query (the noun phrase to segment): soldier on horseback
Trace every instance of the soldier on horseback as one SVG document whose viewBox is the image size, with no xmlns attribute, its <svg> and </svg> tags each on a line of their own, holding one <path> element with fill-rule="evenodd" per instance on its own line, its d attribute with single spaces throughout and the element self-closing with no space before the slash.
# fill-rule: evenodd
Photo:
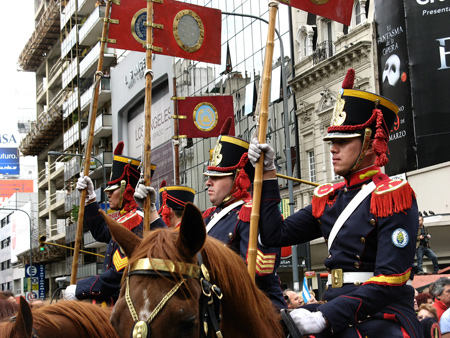
<svg viewBox="0 0 450 338">
<path fill-rule="evenodd" d="M 98 211 L 100 207 L 96 201 L 92 180 L 87 176 L 80 176 L 77 183 L 77 190 L 87 189 L 87 195 L 84 220 L 86 226 L 97 241 L 108 243 L 104 263 L 104 272 L 100 275 L 96 275 L 78 281 L 76 285 L 69 285 L 65 291 L 64 299 L 71 300 L 93 299 L 113 303 L 118 299 L 123 271 L 128 263 L 128 259 L 117 243 L 113 239 L 103 218 Z M 143 214 L 134 199 L 133 195 L 140 176 L 139 167 L 141 162 L 137 159 L 122 155 L 124 144 L 120 141 L 115 150 L 110 183 L 105 190 L 108 195 L 111 210 L 119 211 L 119 218 L 116 220 L 141 238 L 143 234 Z M 151 200 L 151 229 L 167 227 L 158 215 L 155 207 L 156 195 Z M 152 173 L 157 166 L 152 165 Z"/>
</svg>

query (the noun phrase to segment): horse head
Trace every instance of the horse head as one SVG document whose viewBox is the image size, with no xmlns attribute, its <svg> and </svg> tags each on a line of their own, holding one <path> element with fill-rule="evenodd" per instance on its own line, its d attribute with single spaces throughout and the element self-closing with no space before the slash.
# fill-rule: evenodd
<svg viewBox="0 0 450 338">
<path fill-rule="evenodd" d="M 120 336 L 127 337 L 133 332 L 132 336 L 151 337 L 198 337 L 200 328 L 199 307 L 198 299 L 201 293 L 200 285 L 197 279 L 200 269 L 197 263 L 196 255 L 203 247 L 206 237 L 205 225 L 200 210 L 191 203 L 187 203 L 182 218 L 179 233 L 166 229 L 155 230 L 145 234 L 143 240 L 111 218 L 102 213 L 114 239 L 123 249 L 129 260 L 129 267 L 125 273 L 119 298 L 113 310 L 111 317 L 111 322 Z"/>
<path fill-rule="evenodd" d="M 206 228 L 200 211 L 192 203 L 187 203 L 183 214 L 179 232 L 168 229 L 159 229 L 147 232 L 142 239 L 103 213 L 113 238 L 121 246 L 128 258 L 128 267 L 124 274 L 120 294 L 110 318 L 112 324 L 120 337 L 217 337 L 221 336 L 238 338 L 251 337 L 270 338 L 283 336 L 278 315 L 267 297 L 250 278 L 245 264 L 241 257 L 219 241 L 206 235 Z"/>
</svg>

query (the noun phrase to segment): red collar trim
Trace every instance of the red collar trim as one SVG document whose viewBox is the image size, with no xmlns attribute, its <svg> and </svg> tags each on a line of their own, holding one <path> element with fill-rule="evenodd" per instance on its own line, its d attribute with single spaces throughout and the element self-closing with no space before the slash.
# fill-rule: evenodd
<svg viewBox="0 0 450 338">
<path fill-rule="evenodd" d="M 353 173 L 347 178 L 345 178 L 345 182 L 348 187 L 356 185 L 364 182 L 368 180 L 377 174 L 381 173 L 381 169 L 379 167 L 373 166 L 369 166 L 371 167 L 368 167 Z"/>
</svg>

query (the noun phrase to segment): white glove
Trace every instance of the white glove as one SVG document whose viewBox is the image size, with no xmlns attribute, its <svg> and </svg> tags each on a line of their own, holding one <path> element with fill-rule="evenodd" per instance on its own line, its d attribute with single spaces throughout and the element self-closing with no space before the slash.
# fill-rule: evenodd
<svg viewBox="0 0 450 338">
<path fill-rule="evenodd" d="M 156 204 L 155 206 L 157 196 L 156 191 L 153 187 L 149 186 L 145 186 L 144 181 L 144 179 L 140 179 L 135 189 L 134 197 L 135 201 L 142 210 L 144 202 L 144 201 L 150 193 L 151 211 L 157 210 L 156 209 Z"/>
<path fill-rule="evenodd" d="M 92 180 L 88 176 L 84 176 L 84 174 L 80 172 L 80 177 L 78 178 L 77 185 L 77 190 L 81 191 L 86 189 L 87 191 L 87 197 L 86 202 L 88 202 L 88 201 L 96 198 L 96 194 L 94 192 L 94 188 Z"/>
<path fill-rule="evenodd" d="M 64 300 L 68 300 L 69 301 L 74 300 L 78 300 L 75 295 L 76 293 L 76 284 L 72 284 L 68 286 L 67 287 L 64 292 Z"/>
<path fill-rule="evenodd" d="M 263 151 L 265 156 L 264 157 L 264 167 L 263 171 L 269 171 L 277 169 L 274 164 L 275 153 L 273 148 L 267 143 L 261 144 L 259 143 L 257 138 L 253 138 L 249 146 L 248 157 L 252 165 L 255 167 L 256 163 L 259 159 L 261 155 L 261 151 Z"/>
<path fill-rule="evenodd" d="M 327 325 L 325 318 L 320 311 L 315 312 L 311 312 L 305 309 L 296 309 L 292 311 L 291 310 L 290 315 L 302 335 L 313 334 L 319 333 L 326 329 Z"/>
</svg>

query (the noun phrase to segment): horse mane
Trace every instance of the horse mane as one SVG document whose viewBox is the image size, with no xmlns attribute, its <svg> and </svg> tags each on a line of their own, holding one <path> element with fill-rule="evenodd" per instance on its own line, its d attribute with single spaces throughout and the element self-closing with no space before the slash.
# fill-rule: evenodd
<svg viewBox="0 0 450 338">
<path fill-rule="evenodd" d="M 2 299 L 0 299 L 0 322 L 7 318 L 9 318 L 13 316 L 17 313 L 18 309 L 18 305 L 17 303 Z"/>
<path fill-rule="evenodd" d="M 281 318 L 269 299 L 255 284 L 250 278 L 245 264 L 240 256 L 219 241 L 207 235 L 204 246 L 201 252 L 204 265 L 208 268 L 212 283 L 217 285 L 223 292 L 222 305 L 222 321 L 221 325 L 223 335 L 229 337 L 246 337 L 250 336 L 265 337 L 284 337 L 280 322 Z M 175 244 L 179 233 L 168 229 L 158 229 L 146 233 L 140 245 L 134 251 L 132 256 L 129 260 L 129 265 L 141 258 L 159 258 L 171 261 L 186 262 L 186 258 L 180 253 Z M 196 258 L 192 258 L 196 261 L 187 261 L 187 263 L 197 264 Z M 179 274 L 177 278 L 183 278 Z"/>
<path fill-rule="evenodd" d="M 110 323 L 109 318 L 111 311 L 109 308 L 102 308 L 96 305 L 90 303 L 73 301 L 62 301 L 57 303 L 40 307 L 32 310 L 33 322 L 33 326 L 38 333 L 44 329 L 62 330 L 64 329 L 59 322 L 58 316 L 66 319 L 75 327 L 78 332 L 82 333 L 87 337 L 118 337 L 115 330 Z M 3 327 L 2 334 L 8 334 L 8 330 L 12 330 L 13 324 L 11 321 L 10 325 Z"/>
</svg>

